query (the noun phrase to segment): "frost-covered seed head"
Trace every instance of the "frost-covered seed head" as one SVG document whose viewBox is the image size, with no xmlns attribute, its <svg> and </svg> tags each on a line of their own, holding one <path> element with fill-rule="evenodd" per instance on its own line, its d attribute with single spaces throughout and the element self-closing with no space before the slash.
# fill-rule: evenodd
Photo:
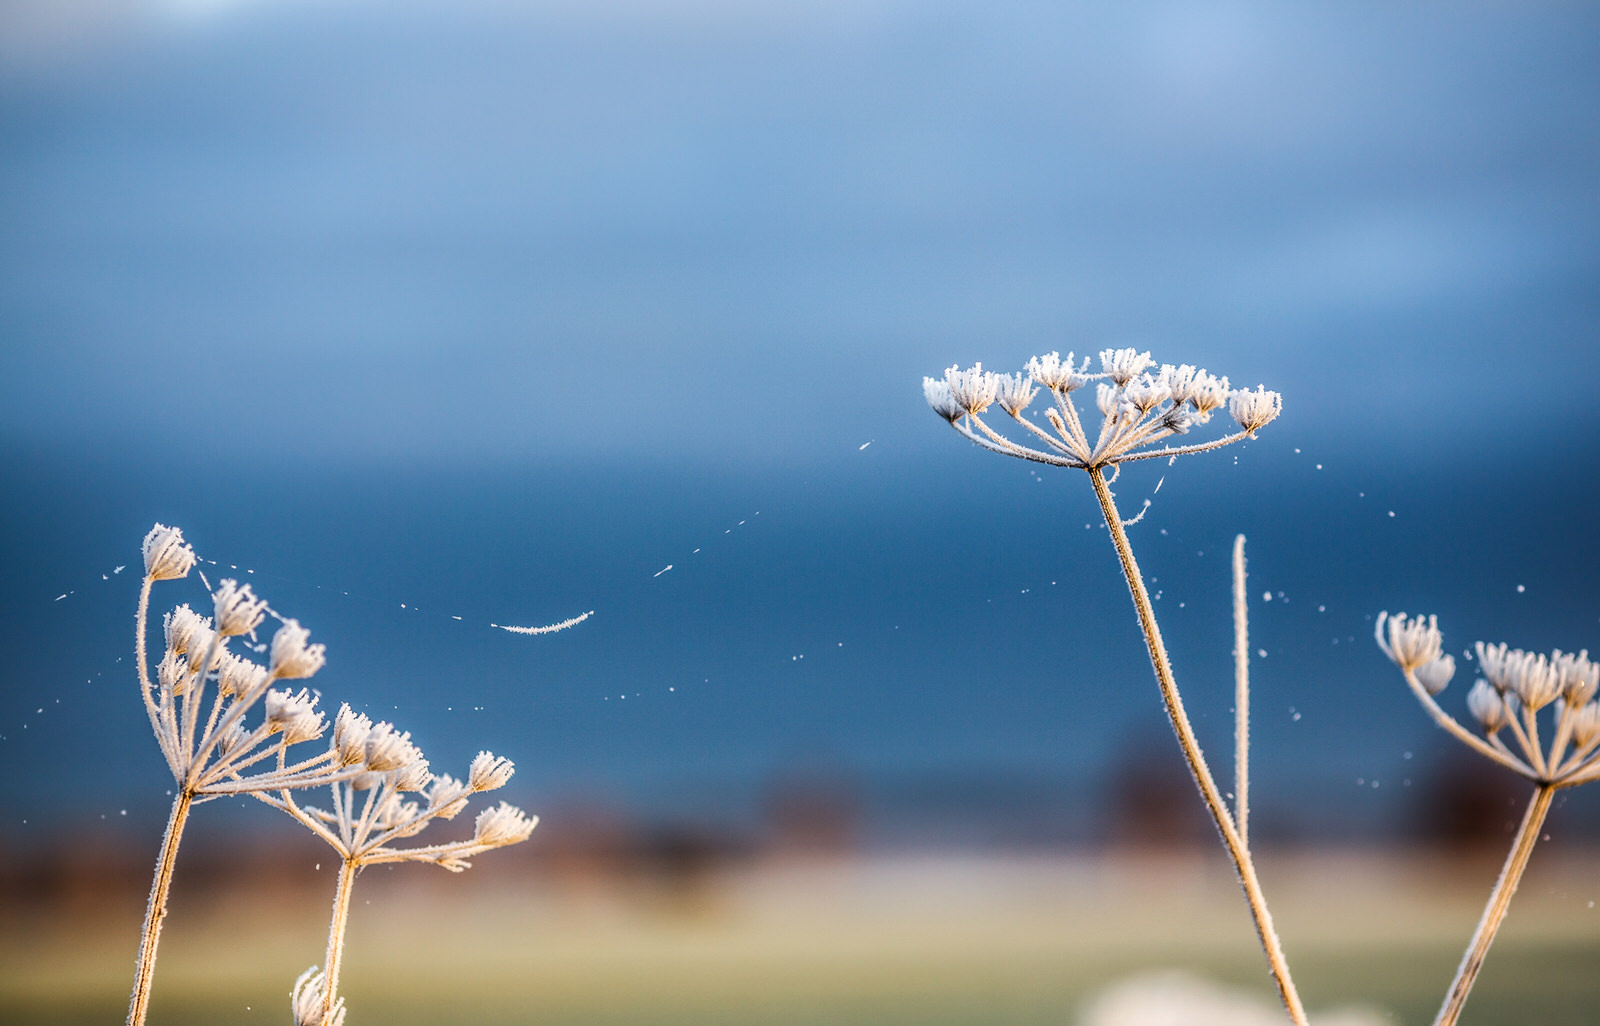
<svg viewBox="0 0 1600 1026">
<path fill-rule="evenodd" d="M 1162 419 L 1163 426 L 1168 430 L 1176 434 L 1184 434 L 1196 423 L 1201 420 L 1200 415 L 1188 409 L 1180 407 L 1174 407 L 1166 413 Z"/>
<path fill-rule="evenodd" d="M 163 623 L 168 649 L 180 654 L 189 650 L 194 630 L 200 626 L 209 626 L 208 621 L 193 610 L 186 604 L 182 604 L 165 615 Z"/>
<path fill-rule="evenodd" d="M 504 801 L 497 806 L 486 809 L 479 814 L 475 821 L 474 840 L 477 844 L 489 846 L 501 846 L 524 841 L 529 837 L 537 822 L 537 817 L 528 817 L 519 809 Z"/>
<path fill-rule="evenodd" d="M 274 732 L 283 732 L 285 744 L 294 744 L 320 736 L 324 727 L 324 715 L 315 708 L 317 699 L 304 689 L 294 693 L 274 689 L 267 692 L 264 704 L 266 722 Z"/>
<path fill-rule="evenodd" d="M 211 659 L 208 670 L 219 668 L 226 654 L 225 640 L 221 638 L 208 626 L 202 623 L 196 626 L 191 633 L 187 653 L 188 666 L 191 672 L 199 672 L 209 652 Z"/>
<path fill-rule="evenodd" d="M 923 384 L 925 397 L 930 407 L 943 418 L 952 422 L 963 415 L 964 411 L 952 396 L 948 383 L 943 379 L 924 377 Z"/>
<path fill-rule="evenodd" d="M 218 676 L 218 684 L 221 695 L 236 695 L 242 700 L 253 700 L 270 680 L 269 672 L 257 663 L 232 653 L 227 653 L 222 660 Z"/>
<path fill-rule="evenodd" d="M 1529 710 L 1537 711 L 1556 699 L 1562 693 L 1559 676 L 1547 657 L 1542 654 L 1513 650 L 1506 657 L 1506 675 L 1509 689 L 1515 692 Z"/>
<path fill-rule="evenodd" d="M 181 653 L 174 652 L 169 650 L 158 665 L 156 672 L 157 680 L 162 690 L 174 695 L 183 693 L 192 677 L 187 657 Z"/>
<path fill-rule="evenodd" d="M 1591 701 L 1576 710 L 1573 716 L 1571 729 L 1574 742 L 1580 748 L 1587 746 L 1600 735 L 1600 704 Z"/>
<path fill-rule="evenodd" d="M 428 804 L 437 810 L 434 814 L 437 818 L 450 820 L 466 807 L 472 788 L 447 774 L 438 774 L 434 778 L 427 792 Z"/>
<path fill-rule="evenodd" d="M 995 401 L 1000 385 L 999 374 L 983 371 L 981 362 L 964 371 L 953 365 L 945 371 L 945 380 L 955 404 L 968 414 L 979 414 Z"/>
<path fill-rule="evenodd" d="M 270 668 L 273 675 L 280 679 L 303 679 L 314 675 L 325 664 L 325 646 L 321 643 L 308 645 L 309 631 L 301 627 L 296 619 L 286 619 L 273 637 L 271 645 Z"/>
<path fill-rule="evenodd" d="M 1469 711 L 1482 726 L 1486 733 L 1492 734 L 1506 724 L 1509 711 L 1498 690 L 1485 680 L 1478 679 L 1467 695 L 1467 704 Z"/>
<path fill-rule="evenodd" d="M 219 760 L 225 760 L 238 753 L 243 749 L 250 736 L 250 732 L 239 722 L 234 722 L 223 735 L 219 747 Z"/>
<path fill-rule="evenodd" d="M 1415 675 L 1418 681 L 1430 695 L 1436 695 L 1443 691 L 1453 677 L 1456 668 L 1453 655 L 1447 653 L 1416 668 Z"/>
<path fill-rule="evenodd" d="M 1375 626 L 1375 637 L 1381 649 L 1403 671 L 1413 671 L 1439 657 L 1442 649 L 1442 635 L 1436 626 L 1437 616 L 1424 617 L 1420 616 L 1408 620 L 1402 611 L 1391 618 L 1385 611 L 1378 616 Z"/>
<path fill-rule="evenodd" d="M 418 751 L 416 758 L 390 773 L 390 783 L 395 790 L 404 792 L 419 791 L 427 787 L 433 777 L 428 762 Z"/>
<path fill-rule="evenodd" d="M 486 751 L 480 751 L 471 764 L 469 772 L 469 784 L 474 791 L 482 791 L 496 789 L 505 785 L 512 778 L 514 766 L 511 760 L 496 756 Z"/>
<path fill-rule="evenodd" d="M 1101 382 L 1096 388 L 1096 406 L 1104 417 L 1111 418 L 1115 416 L 1121 404 L 1121 392 L 1119 388 Z"/>
<path fill-rule="evenodd" d="M 1145 374 L 1127 385 L 1123 392 L 1123 398 L 1141 416 L 1147 413 L 1169 397 L 1167 388 Z"/>
<path fill-rule="evenodd" d="M 1047 388 L 1062 392 L 1071 392 L 1081 387 L 1092 378 L 1087 372 L 1089 358 L 1085 356 L 1081 366 L 1075 366 L 1075 356 L 1070 351 L 1064 361 L 1056 351 L 1042 356 L 1031 357 L 1025 366 L 1025 370 L 1032 379 Z"/>
<path fill-rule="evenodd" d="M 1107 349 L 1100 352 L 1101 370 L 1119 386 L 1124 386 L 1155 363 L 1148 352 L 1140 353 L 1131 347 L 1117 350 Z"/>
<path fill-rule="evenodd" d="M 313 966 L 298 976 L 291 992 L 291 1005 L 295 1026 L 343 1026 L 345 1018 L 345 1004 L 343 996 L 338 998 L 333 1003 L 330 1017 L 324 1020 L 322 1013 L 325 992 L 323 972 L 319 967 Z"/>
<path fill-rule="evenodd" d="M 374 772 L 381 773 L 398 769 L 411 763 L 422 757 L 420 750 L 411 742 L 409 732 L 399 732 L 391 723 L 384 721 L 372 726 L 368 732 L 366 740 L 365 761 L 368 769 Z"/>
<path fill-rule="evenodd" d="M 1178 366 L 1162 365 L 1155 379 L 1166 390 L 1174 403 L 1179 405 L 1187 403 L 1193 399 L 1198 375 L 1203 375 L 1204 371 L 1199 371 L 1192 365 L 1183 364 Z"/>
<path fill-rule="evenodd" d="M 1231 392 L 1228 378 L 1213 376 L 1204 371 L 1198 371 L 1193 387 L 1190 402 L 1203 421 L 1208 420 L 1212 412 L 1228 403 Z"/>
<path fill-rule="evenodd" d="M 335 717 L 333 743 L 341 766 L 347 767 L 363 762 L 366 757 L 366 743 L 373 724 L 370 718 L 351 709 L 348 704 L 343 704 Z"/>
<path fill-rule="evenodd" d="M 1027 407 L 1037 393 L 1037 389 L 1028 376 L 1020 374 L 999 376 L 998 404 L 1009 414 L 1015 416 Z"/>
<path fill-rule="evenodd" d="M 214 606 L 214 622 L 219 633 L 226 637 L 250 633 L 259 625 L 266 613 L 267 601 L 256 598 L 248 584 L 241 585 L 234 579 L 223 579 L 213 596 Z"/>
<path fill-rule="evenodd" d="M 1600 686 L 1600 666 L 1589 659 L 1586 648 L 1574 655 L 1557 650 L 1553 653 L 1552 662 L 1558 675 L 1562 695 L 1570 706 L 1579 707 L 1586 705 L 1595 695 Z"/>
<path fill-rule="evenodd" d="M 147 577 L 153 580 L 168 580 L 186 577 L 196 560 L 194 550 L 184 542 L 181 530 L 157 523 L 145 537 L 142 547 L 143 556 Z"/>
<path fill-rule="evenodd" d="M 1280 415 L 1282 404 L 1281 394 L 1259 386 L 1256 391 L 1242 390 L 1232 392 L 1228 398 L 1229 413 L 1243 430 L 1251 434 Z"/>
</svg>

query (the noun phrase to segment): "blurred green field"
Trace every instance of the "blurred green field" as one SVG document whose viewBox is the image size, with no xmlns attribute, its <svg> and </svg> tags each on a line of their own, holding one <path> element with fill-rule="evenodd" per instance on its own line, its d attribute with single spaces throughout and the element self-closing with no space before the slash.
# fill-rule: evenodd
<svg viewBox="0 0 1600 1026">
<path fill-rule="evenodd" d="M 417 866 L 369 871 L 358 883 L 345 982 L 351 1026 L 456 1023 L 556 1026 L 1072 1024 L 1085 999 L 1128 973 L 1175 967 L 1271 994 L 1249 922 L 1221 856 L 1113 854 L 1047 858 L 914 857 L 803 861 L 764 860 L 682 876 L 479 869 L 458 878 Z M 1423 853 L 1310 855 L 1264 853 L 1263 873 L 1303 995 L 1312 1010 L 1360 1004 L 1405 1025 L 1429 1022 L 1495 875 L 1494 859 L 1451 860 Z M 321 957 L 331 877 L 323 868 L 259 890 L 243 879 L 220 894 L 185 898 L 181 876 L 157 974 L 152 1024 L 288 1023 L 287 991 L 296 974 Z M 1600 915 L 1594 853 L 1569 851 L 1536 860 L 1462 1023 L 1579 1026 L 1600 1020 Z M 142 899 L 128 894 L 115 900 L 8 912 L 0 948 L 0 1023 L 84 1024 L 122 1021 Z"/>
</svg>

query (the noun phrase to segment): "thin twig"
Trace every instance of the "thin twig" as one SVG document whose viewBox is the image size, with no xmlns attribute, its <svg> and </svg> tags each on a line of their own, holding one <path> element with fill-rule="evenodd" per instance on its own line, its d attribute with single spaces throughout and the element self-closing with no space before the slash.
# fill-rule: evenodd
<svg viewBox="0 0 1600 1026">
<path fill-rule="evenodd" d="M 1098 467 L 1088 472 L 1129 586 L 1166 710 L 1192 775 L 1235 866 L 1281 998 L 1292 1021 L 1299 1026 L 1309 1026 L 1252 862 L 1206 763 L 1182 703 L 1147 592 L 1111 493 Z"/>
<path fill-rule="evenodd" d="M 1249 778 L 1249 667 L 1245 545 L 1245 535 L 1236 536 L 1233 552 L 1233 602 L 1235 645 L 1235 818 L 1241 844 L 1248 850 Z"/>
<path fill-rule="evenodd" d="M 193 796 L 186 790 L 180 790 L 175 798 L 165 832 L 144 920 L 136 973 L 127 1020 L 128 1026 L 142 1026 L 147 1015 L 157 951 L 163 921 L 167 913 L 168 897 L 175 867 L 175 859 Z"/>
</svg>

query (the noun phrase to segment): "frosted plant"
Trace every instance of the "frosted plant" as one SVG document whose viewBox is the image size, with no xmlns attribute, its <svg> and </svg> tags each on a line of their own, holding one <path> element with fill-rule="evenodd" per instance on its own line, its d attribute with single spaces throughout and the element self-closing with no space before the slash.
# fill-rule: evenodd
<svg viewBox="0 0 1600 1026">
<path fill-rule="evenodd" d="M 331 784 L 330 811 L 297 803 L 288 789 L 275 794 L 255 792 L 257 798 L 288 814 L 332 846 L 342 861 L 334 898 L 325 965 L 311 968 L 297 980 L 291 997 L 296 1026 L 341 1026 L 345 1009 L 337 990 L 352 889 L 357 872 L 366 865 L 411 861 L 431 863 L 455 873 L 470 867 L 469 859 L 486 851 L 527 840 L 538 821 L 505 801 L 479 812 L 469 839 L 414 847 L 398 847 L 394 842 L 415 836 L 436 820 L 450 820 L 464 810 L 473 794 L 501 788 L 513 775 L 512 761 L 481 751 L 471 764 L 465 782 L 430 771 L 427 760 L 408 735 L 387 722 L 375 723 L 344 705 L 335 718 L 332 747 L 344 761 L 364 766 L 364 773 Z"/>
<path fill-rule="evenodd" d="M 1098 372 L 1090 372 L 1090 359 L 1054 353 L 1029 359 L 1024 369 L 1036 390 L 1018 376 L 994 374 L 976 364 L 966 371 L 951 366 L 941 378 L 923 378 L 924 395 L 931 408 L 965 438 L 990 451 L 1034 462 L 1086 471 L 1125 575 L 1166 710 L 1189 768 L 1235 867 L 1284 1006 L 1295 1023 L 1305 1026 L 1306 1018 L 1273 925 L 1248 847 L 1247 673 L 1245 660 L 1242 538 L 1235 553 L 1237 691 L 1235 808 L 1230 811 L 1204 758 L 1183 705 L 1151 603 L 1124 527 L 1139 520 L 1123 521 L 1110 488 L 1124 462 L 1200 453 L 1252 437 L 1281 412 L 1281 395 L 1268 390 L 1234 391 L 1227 380 L 1190 365 L 1155 365 L 1149 353 L 1129 348 L 1102 350 Z M 1187 444 L 1170 444 L 1225 406 L 1239 429 L 1212 440 Z M 981 416 L 995 404 L 1043 448 L 1023 444 L 991 428 Z M 1091 437 L 1071 395 L 1093 383 L 1101 424 Z M 1039 389 L 1049 393 L 1043 427 L 1025 414 Z"/>
<path fill-rule="evenodd" d="M 1555 650 L 1550 656 L 1476 642 L 1477 661 L 1481 674 L 1465 697 L 1466 708 L 1483 733 L 1475 734 L 1442 709 L 1436 700 L 1455 674 L 1455 658 L 1442 652 L 1443 641 L 1435 616 L 1407 618 L 1403 612 L 1391 617 L 1385 612 L 1378 615 L 1374 633 L 1379 646 L 1401 671 L 1418 700 L 1437 724 L 1476 752 L 1534 783 L 1534 792 L 1490 898 L 1434 1024 L 1448 1026 L 1456 1022 L 1527 865 L 1556 791 L 1600 778 L 1600 705 L 1594 700 L 1600 687 L 1600 666 L 1589 659 L 1586 649 L 1574 654 Z M 1549 741 L 1541 741 L 1540 716 L 1548 708 Z"/>
<path fill-rule="evenodd" d="M 186 578 L 197 557 L 178 529 L 156 524 L 143 541 L 145 572 L 139 598 L 136 627 L 136 657 L 141 693 L 153 731 L 177 787 L 156 867 L 145 919 L 127 1023 L 137 1026 L 145 1021 L 158 943 L 179 846 L 191 806 L 226 795 L 325 785 L 361 771 L 332 747 L 305 758 L 288 759 L 289 748 L 322 737 L 325 718 L 308 692 L 273 689 L 274 682 L 310 678 L 324 663 L 323 645 L 307 643 L 308 634 L 295 620 L 286 620 L 271 641 L 269 661 L 264 666 L 229 650 L 229 638 L 254 635 L 268 613 L 267 604 L 234 580 L 223 580 L 212 596 L 212 617 L 203 616 L 184 604 L 164 616 L 165 651 L 151 680 L 145 642 L 149 600 L 154 582 Z M 259 703 L 263 716 L 251 727 L 245 718 Z"/>
</svg>

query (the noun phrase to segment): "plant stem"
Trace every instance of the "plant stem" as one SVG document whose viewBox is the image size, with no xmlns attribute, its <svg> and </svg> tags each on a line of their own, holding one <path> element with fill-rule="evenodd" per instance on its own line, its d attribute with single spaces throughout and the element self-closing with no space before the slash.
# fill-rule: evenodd
<svg viewBox="0 0 1600 1026">
<path fill-rule="evenodd" d="M 1511 901 L 1537 841 L 1540 830 L 1549 810 L 1556 787 L 1549 783 L 1540 783 L 1536 789 L 1472 940 L 1465 952 L 1449 991 L 1435 1021 L 1435 1026 L 1452 1026 L 1457 1020 L 1499 928 L 1506 916 Z"/>
<path fill-rule="evenodd" d="M 345 859 L 342 864 L 333 905 L 323 982 L 323 1002 L 320 1021 L 325 1024 L 330 1020 L 335 1002 L 345 933 L 347 926 L 352 884 L 358 866 L 351 859 Z"/>
<path fill-rule="evenodd" d="M 1183 706 L 1147 592 L 1116 507 L 1100 467 L 1088 472 L 1128 583 L 1167 713 L 1195 782 L 1235 866 L 1281 998 L 1290 1017 L 1297 1026 L 1309 1026 L 1294 984 L 1251 860 L 1203 756 Z"/>
<path fill-rule="evenodd" d="M 143 1026 L 147 1014 L 160 931 L 167 912 L 167 901 L 175 866 L 176 855 L 193 797 L 185 788 L 175 797 L 157 863 L 144 922 L 141 942 L 127 1022 L 128 1026 Z"/>
<path fill-rule="evenodd" d="M 1247 850 L 1249 846 L 1248 824 L 1249 810 L 1249 665 L 1245 546 L 1245 537 L 1241 534 L 1236 537 L 1233 553 L 1233 563 L 1236 697 L 1235 702 L 1235 817 L 1241 845 Z"/>
</svg>

